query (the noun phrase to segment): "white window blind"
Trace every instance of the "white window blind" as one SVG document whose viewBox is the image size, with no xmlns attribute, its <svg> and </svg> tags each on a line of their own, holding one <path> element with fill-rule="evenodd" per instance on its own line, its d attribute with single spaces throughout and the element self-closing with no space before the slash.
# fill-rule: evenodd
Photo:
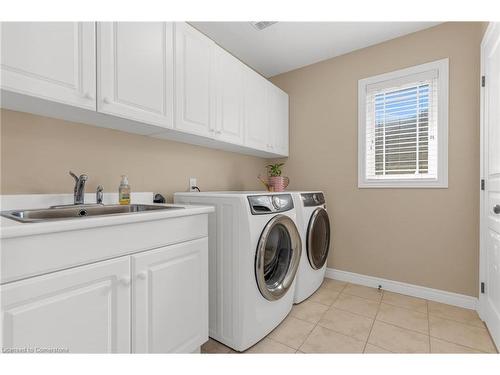
<svg viewBox="0 0 500 375">
<path fill-rule="evenodd" d="M 437 71 L 431 71 L 426 73 L 408 77 L 398 82 L 387 82 L 388 86 L 381 84 L 367 86 L 366 105 L 366 179 L 396 179 L 411 178 L 436 179 L 438 161 L 437 144 L 438 98 Z"/>
<path fill-rule="evenodd" d="M 448 186 L 448 59 L 440 60 L 362 79 L 358 83 L 358 184 L 359 188 L 372 187 L 421 187 L 442 188 Z"/>
</svg>

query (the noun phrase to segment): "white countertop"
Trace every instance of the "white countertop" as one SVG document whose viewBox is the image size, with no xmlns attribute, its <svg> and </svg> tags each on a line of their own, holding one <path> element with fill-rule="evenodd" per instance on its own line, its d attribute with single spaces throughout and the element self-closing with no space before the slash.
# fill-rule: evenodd
<svg viewBox="0 0 500 375">
<path fill-rule="evenodd" d="M 36 223 L 23 223 L 10 219 L 4 217 L 0 217 L 0 239 L 50 233 L 78 230 L 99 227 L 126 224 L 159 220 L 177 217 L 205 214 L 215 211 L 212 206 L 198 206 L 175 204 L 156 204 L 162 206 L 184 207 L 182 209 L 170 210 L 159 210 L 127 214 L 119 214 L 80 218 L 48 221 Z"/>
</svg>

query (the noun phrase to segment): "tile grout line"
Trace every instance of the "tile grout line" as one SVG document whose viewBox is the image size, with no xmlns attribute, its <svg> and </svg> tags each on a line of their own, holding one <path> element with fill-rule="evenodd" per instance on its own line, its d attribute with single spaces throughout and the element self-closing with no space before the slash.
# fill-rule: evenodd
<svg viewBox="0 0 500 375">
<path fill-rule="evenodd" d="M 390 306 L 402 309 L 409 311 L 411 311 L 419 313 L 425 314 L 425 312 L 421 310 L 418 310 L 414 308 L 405 307 L 400 305 L 398 305 L 394 303 L 390 303 L 388 302 L 384 301 L 381 303 L 383 303 Z M 426 311 L 428 311 L 427 304 L 426 306 Z M 426 299 L 425 302 L 427 302 Z"/>
<path fill-rule="evenodd" d="M 272 337 L 267 337 L 270 335 L 268 334 L 261 340 L 256 344 L 254 345 L 256 345 L 266 339 L 267 339 L 275 343 L 277 343 L 285 346 L 295 351 L 295 352 L 299 349 L 296 349 L 286 344 L 271 338 Z"/>
<path fill-rule="evenodd" d="M 479 329 L 488 330 L 486 326 L 479 326 L 474 324 L 468 323 L 451 318 L 451 317 L 433 313 L 433 317 L 436 318 L 444 320 L 449 321 L 462 325 L 470 327 L 478 328 Z M 431 312 L 430 314 L 429 312 L 429 318 L 430 316 Z"/>
<path fill-rule="evenodd" d="M 300 347 L 296 349 L 286 344 L 276 340 L 269 337 L 272 331 L 261 340 L 261 341 L 267 338 L 274 342 L 284 345 L 292 349 L 297 353 L 305 342 L 314 329 L 315 329 L 319 322 L 313 323 L 307 320 L 291 315 L 291 310 L 290 312 L 286 317 L 285 319 L 289 317 L 314 325 L 311 330 L 307 335 L 303 342 L 298 346 Z M 324 312 L 322 316 L 326 313 L 336 300 L 337 300 L 341 293 L 341 291 L 335 290 L 332 291 L 339 293 L 332 303 L 332 305 L 326 305 L 318 302 L 312 301 L 313 302 L 317 303 L 323 306 L 328 306 L 328 309 Z M 307 298 L 307 299 L 301 302 L 301 303 L 307 301 L 310 297 Z M 341 290 L 343 290 L 347 284 L 343 286 Z M 277 326 L 275 329 L 278 328 Z M 292 308 L 293 310 L 293 305 Z"/>
<path fill-rule="evenodd" d="M 482 327 L 472 324 L 462 322 L 464 321 L 460 321 L 447 317 L 445 317 L 441 315 L 432 314 L 434 318 L 435 318 L 458 324 L 464 326 L 474 328 L 476 328 L 480 330 L 488 331 L 487 327 Z M 429 316 L 430 318 L 430 313 Z"/>
<path fill-rule="evenodd" d="M 367 300 L 377 302 L 373 299 L 369 298 L 362 296 L 361 296 L 347 292 L 345 292 L 346 295 L 353 296 L 359 298 L 361 298 Z M 354 285 L 358 285 L 356 284 L 351 284 Z M 374 289 L 376 290 L 376 288 L 371 288 Z M 341 292 L 344 293 L 344 290 Z M 371 287 L 366 287 L 369 288 Z M 379 301 L 381 300 L 380 298 Z M 383 290 L 382 291 L 383 293 Z"/>
<path fill-rule="evenodd" d="M 322 318 L 330 308 L 340 296 L 348 284 L 346 283 L 341 290 L 342 291 L 339 291 L 337 296 L 327 310 L 324 312 L 323 313 L 320 318 L 315 324 L 311 330 L 302 342 L 297 351 L 300 350 L 312 333 L 316 328 L 319 324 L 319 323 Z"/>
<path fill-rule="evenodd" d="M 480 349 L 462 344 L 457 343 L 446 339 L 434 336 L 430 336 L 430 338 L 433 338 L 447 343 L 463 347 L 469 349 L 475 350 L 478 351 L 483 354 L 495 354 L 497 353 L 492 353 L 486 352 Z M 459 353 L 454 353 L 457 354 Z"/>
<path fill-rule="evenodd" d="M 400 329 L 414 333 L 421 334 L 419 335 L 429 336 L 429 334 L 422 331 L 417 330 L 412 328 L 408 328 L 397 324 L 392 322 L 388 322 L 384 320 L 378 319 L 376 320 L 387 325 L 389 325 Z"/>
<path fill-rule="evenodd" d="M 370 330 L 367 336 L 364 347 L 363 348 L 363 352 L 361 353 L 365 354 L 366 348 L 367 345 L 373 329 L 374 323 L 375 325 L 376 318 L 379 312 L 385 290 L 382 290 L 382 295 L 380 299 L 379 304 L 377 308 L 377 311 L 374 317 L 371 325 Z M 381 348 L 384 349 L 386 348 Z"/>
<path fill-rule="evenodd" d="M 344 308 L 339 307 L 335 306 L 332 305 L 333 308 L 341 311 L 344 312 L 350 313 L 357 316 L 366 318 L 370 319 L 374 319 L 373 317 L 365 315 L 348 310 L 347 310 Z M 378 313 L 378 308 L 377 311 Z"/>
</svg>

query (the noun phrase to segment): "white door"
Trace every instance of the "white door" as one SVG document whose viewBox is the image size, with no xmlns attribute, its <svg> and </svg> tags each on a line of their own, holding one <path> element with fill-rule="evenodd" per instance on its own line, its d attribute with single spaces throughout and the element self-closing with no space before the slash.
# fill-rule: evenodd
<svg viewBox="0 0 500 375">
<path fill-rule="evenodd" d="M 79 107 L 96 110 L 95 22 L 1 22 L 1 88 L 10 91 Z"/>
<path fill-rule="evenodd" d="M 482 131 L 482 170 L 485 187 L 481 197 L 481 281 L 484 285 L 483 293 L 480 294 L 480 309 L 481 317 L 486 323 L 497 347 L 500 347 L 500 23 L 490 23 L 481 45 L 481 55 L 482 71 L 486 81 L 481 93 L 482 109 L 481 113 Z"/>
<path fill-rule="evenodd" d="M 243 78 L 244 68 L 242 63 L 233 56 L 221 48 L 216 48 L 216 81 L 217 87 L 216 102 L 217 110 L 215 134 L 215 138 L 219 140 L 235 144 L 243 144 L 244 135 L 243 131 L 244 127 L 243 120 Z"/>
<path fill-rule="evenodd" d="M 133 352 L 140 353 L 180 353 L 191 352 L 195 350 L 208 340 L 208 238 L 204 238 L 146 252 L 142 254 L 132 256 L 133 300 L 133 323 L 132 327 Z"/>
<path fill-rule="evenodd" d="M 185 23 L 175 23 L 175 58 L 176 116 L 175 127 L 180 130 L 197 135 L 212 136 L 214 127 L 215 118 L 214 51 L 215 44 L 204 35 Z"/>
<path fill-rule="evenodd" d="M 268 84 L 268 116 L 270 136 L 270 152 L 284 156 L 288 156 L 289 138 L 289 107 L 288 94 L 287 94 L 277 87 L 270 83 Z"/>
<path fill-rule="evenodd" d="M 56 348 L 67 350 L 71 353 L 130 353 L 130 261 L 127 257 L 74 268 L 7 284 L 1 287 L 2 305 L 2 320 L 3 330 L 1 347 L 6 348 Z"/>
<path fill-rule="evenodd" d="M 267 89 L 268 81 L 250 69 L 245 67 L 244 82 L 244 101 L 245 123 L 245 146 L 261 150 L 270 151 L 270 137 L 268 123 L 268 104 L 267 97 L 268 91 Z"/>
<path fill-rule="evenodd" d="M 171 129 L 173 122 L 173 23 L 163 22 L 99 22 L 98 27 L 98 111 L 104 113 L 122 117 Z"/>
</svg>

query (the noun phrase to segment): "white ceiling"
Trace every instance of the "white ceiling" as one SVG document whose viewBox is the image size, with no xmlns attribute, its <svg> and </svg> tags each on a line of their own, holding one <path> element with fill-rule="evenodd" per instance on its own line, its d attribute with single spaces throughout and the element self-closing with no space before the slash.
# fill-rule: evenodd
<svg viewBox="0 0 500 375">
<path fill-rule="evenodd" d="M 259 31 L 252 26 L 250 22 L 189 22 L 196 28 L 207 35 L 217 43 L 264 76 L 269 77 L 359 49 L 439 24 L 439 22 L 279 22 L 263 30 Z"/>
</svg>

